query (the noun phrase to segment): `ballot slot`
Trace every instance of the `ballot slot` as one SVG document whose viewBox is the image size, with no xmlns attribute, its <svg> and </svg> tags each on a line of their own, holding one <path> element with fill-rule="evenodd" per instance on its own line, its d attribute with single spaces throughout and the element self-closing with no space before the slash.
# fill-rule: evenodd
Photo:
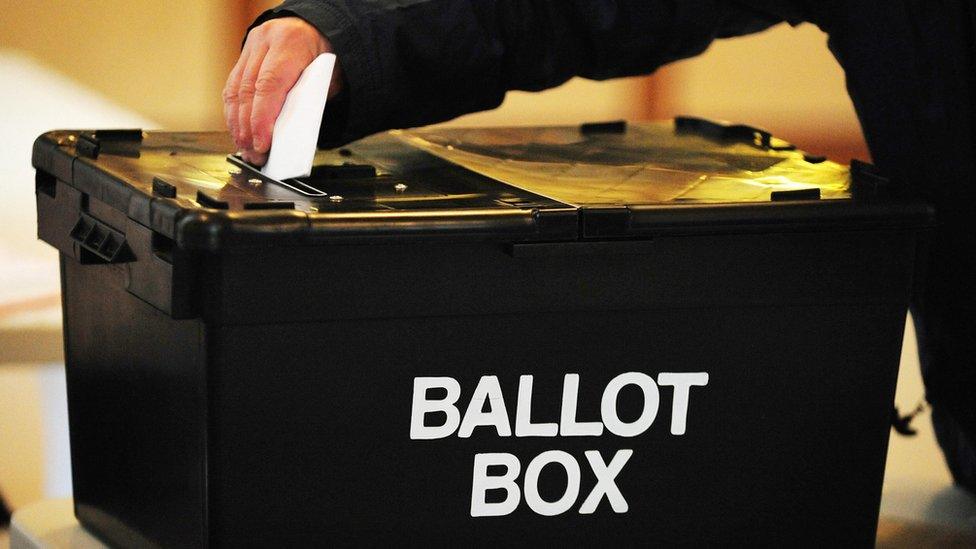
<svg viewBox="0 0 976 549">
<path fill-rule="evenodd" d="M 322 164 L 313 166 L 310 175 L 282 180 L 271 178 L 264 174 L 256 167 L 247 162 L 237 155 L 228 155 L 228 161 L 249 172 L 249 177 L 256 177 L 282 186 L 307 197 L 343 197 L 374 200 L 376 196 L 376 185 L 391 177 L 387 175 L 379 175 L 376 168 L 372 165 L 349 162 L 343 162 L 339 164 Z"/>
<path fill-rule="evenodd" d="M 239 155 L 231 154 L 226 157 L 229 162 L 248 172 L 249 178 L 256 178 L 277 184 L 305 196 L 312 197 L 328 197 L 328 193 L 307 184 L 299 180 L 294 178 L 283 181 L 271 178 L 265 175 L 256 167 L 242 159 Z"/>
</svg>

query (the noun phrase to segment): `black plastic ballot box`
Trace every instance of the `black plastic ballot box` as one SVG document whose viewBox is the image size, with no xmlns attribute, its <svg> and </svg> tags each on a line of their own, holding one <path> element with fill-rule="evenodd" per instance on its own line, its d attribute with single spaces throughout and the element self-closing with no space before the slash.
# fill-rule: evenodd
<svg viewBox="0 0 976 549">
<path fill-rule="evenodd" d="M 39 236 L 60 251 L 75 511 L 82 524 L 107 542 L 124 546 L 302 546 L 321 543 L 606 544 L 873 543 L 877 519 L 896 377 L 907 307 L 931 210 L 862 163 L 849 168 L 808 154 L 755 128 L 684 118 L 665 123 L 486 129 L 425 129 L 376 135 L 342 149 L 318 152 L 311 176 L 280 181 L 267 178 L 235 156 L 227 134 L 125 131 L 50 131 L 34 146 Z"/>
</svg>

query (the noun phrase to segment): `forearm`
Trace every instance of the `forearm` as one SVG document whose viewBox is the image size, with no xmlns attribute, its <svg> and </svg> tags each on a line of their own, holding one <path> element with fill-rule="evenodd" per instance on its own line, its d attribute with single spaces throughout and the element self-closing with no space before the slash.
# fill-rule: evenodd
<svg viewBox="0 0 976 549">
<path fill-rule="evenodd" d="M 574 76 L 600 79 L 648 73 L 667 62 L 701 53 L 716 36 L 746 32 L 766 27 L 777 21 L 718 0 L 641 0 L 619 1 L 587 0 L 421 0 L 396 2 L 387 0 L 290 0 L 258 19 L 258 23 L 283 11 L 297 15 L 314 25 L 331 42 L 344 73 L 344 96 L 327 108 L 321 145 L 334 146 L 381 130 L 430 124 L 499 105 L 508 90 L 540 90 L 558 85 Z"/>
</svg>

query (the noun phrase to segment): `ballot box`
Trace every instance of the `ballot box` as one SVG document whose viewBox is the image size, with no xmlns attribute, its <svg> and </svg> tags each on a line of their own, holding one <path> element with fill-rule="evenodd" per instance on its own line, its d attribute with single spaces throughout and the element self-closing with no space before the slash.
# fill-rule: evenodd
<svg viewBox="0 0 976 549">
<path fill-rule="evenodd" d="M 112 546 L 304 546 L 318 544 L 642 544 L 836 543 L 870 546 L 874 538 L 904 320 L 932 213 L 902 185 L 857 162 L 851 168 L 806 153 L 760 129 L 690 118 L 660 123 L 481 129 L 423 129 L 382 134 L 317 154 L 311 176 L 272 181 L 234 155 L 228 135 L 127 130 L 53 131 L 39 137 L 33 150 L 40 238 L 60 251 L 75 514 L 87 529 Z"/>
</svg>

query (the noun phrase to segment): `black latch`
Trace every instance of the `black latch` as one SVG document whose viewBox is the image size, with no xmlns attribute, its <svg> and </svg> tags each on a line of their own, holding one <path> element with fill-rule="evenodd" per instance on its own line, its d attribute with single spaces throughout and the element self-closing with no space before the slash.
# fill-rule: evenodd
<svg viewBox="0 0 976 549">
<path fill-rule="evenodd" d="M 142 129 L 104 129 L 94 131 L 94 136 L 97 140 L 116 141 L 141 142 L 143 139 L 143 133 Z"/>
<path fill-rule="evenodd" d="M 535 210 L 534 215 L 538 233 L 552 239 L 571 239 L 575 240 L 578 236 L 579 226 L 579 220 L 576 208 L 553 208 L 549 209 L 539 209 Z"/>
<path fill-rule="evenodd" d="M 708 138 L 722 140 L 731 140 L 751 144 L 764 150 L 785 151 L 796 150 L 795 145 L 778 138 L 773 137 L 771 133 L 765 130 L 742 124 L 727 124 L 696 117 L 680 116 L 674 119 L 676 133 L 692 133 Z"/>
<path fill-rule="evenodd" d="M 580 132 L 585 135 L 598 134 L 622 134 L 626 133 L 626 122 L 622 120 L 617 121 L 584 123 L 580 127 Z"/>
<path fill-rule="evenodd" d="M 111 130 L 97 130 L 93 132 L 81 132 L 77 135 L 75 150 L 78 155 L 96 160 L 105 147 L 105 153 L 126 156 L 138 157 L 138 148 L 143 138 L 143 133 L 141 129 L 113 129 Z"/>
<path fill-rule="evenodd" d="M 201 206 L 214 209 L 228 209 L 229 207 L 228 202 L 220 200 L 217 198 L 213 197 L 202 191 L 197 192 L 196 200 Z"/>
<path fill-rule="evenodd" d="M 158 177 L 154 177 L 152 184 L 152 194 L 167 198 L 176 198 L 177 194 L 177 190 L 175 186 L 168 182 Z"/>
<path fill-rule="evenodd" d="M 311 174 L 306 178 L 298 178 L 306 181 L 306 182 L 317 179 L 343 179 L 366 178 L 376 177 L 377 173 L 375 166 L 364 164 L 347 163 L 335 165 L 317 165 L 312 167 Z"/>
<path fill-rule="evenodd" d="M 98 139 L 93 134 L 83 133 L 79 133 L 75 145 L 75 149 L 78 155 L 93 159 L 97 159 L 101 147 Z"/>
<path fill-rule="evenodd" d="M 243 210 L 270 210 L 293 209 L 295 208 L 295 203 L 288 201 L 281 201 L 279 202 L 248 202 L 243 205 Z"/>
<path fill-rule="evenodd" d="M 770 200 L 774 202 L 781 201 L 804 200 L 819 200 L 821 197 L 821 190 L 818 186 L 813 188 L 775 191 L 771 192 L 770 196 Z"/>
<path fill-rule="evenodd" d="M 89 215 L 82 213 L 70 233 L 70 237 L 85 251 L 90 253 L 103 262 L 108 263 L 124 263 L 132 260 L 132 256 L 126 245 L 125 234 L 113 229 Z M 82 253 L 82 263 L 90 263 L 99 261 L 86 261 Z"/>
<path fill-rule="evenodd" d="M 880 174 L 872 164 L 855 159 L 852 159 L 850 164 L 851 184 L 851 193 L 853 198 L 857 200 L 867 200 L 889 196 L 892 194 L 893 186 L 891 181 L 886 177 Z"/>
<path fill-rule="evenodd" d="M 579 210 L 581 235 L 583 238 L 604 237 L 618 237 L 627 236 L 630 230 L 631 218 L 631 210 L 625 206 L 599 206 L 595 207 L 584 207 Z"/>
</svg>

